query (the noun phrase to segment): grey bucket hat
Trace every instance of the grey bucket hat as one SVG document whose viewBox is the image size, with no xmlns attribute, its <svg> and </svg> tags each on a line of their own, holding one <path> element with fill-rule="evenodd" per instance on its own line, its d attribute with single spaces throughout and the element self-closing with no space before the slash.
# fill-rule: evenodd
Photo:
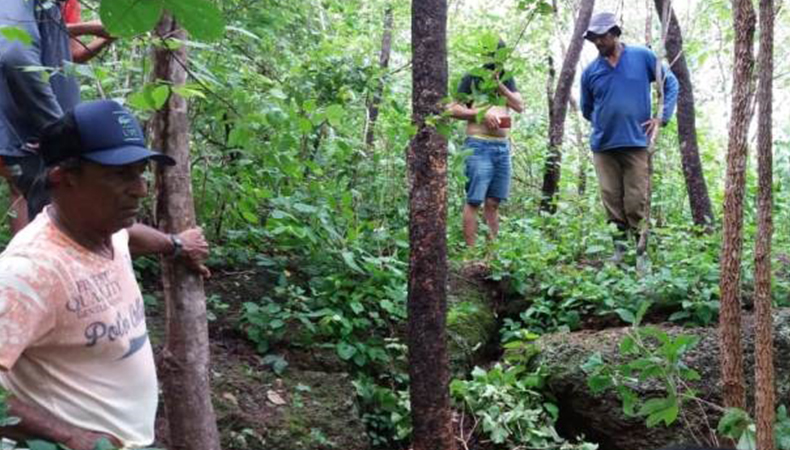
<svg viewBox="0 0 790 450">
<path fill-rule="evenodd" d="M 590 23 L 586 32 L 584 38 L 589 40 L 592 36 L 602 35 L 613 29 L 617 29 L 617 35 L 620 35 L 620 28 L 615 14 L 608 12 L 602 12 L 596 14 L 591 18 Z"/>
</svg>

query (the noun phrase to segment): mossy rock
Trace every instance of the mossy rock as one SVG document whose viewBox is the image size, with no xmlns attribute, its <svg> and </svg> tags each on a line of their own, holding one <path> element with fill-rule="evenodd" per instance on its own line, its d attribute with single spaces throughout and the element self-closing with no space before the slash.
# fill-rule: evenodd
<svg viewBox="0 0 790 450">
<path fill-rule="evenodd" d="M 487 270 L 468 266 L 463 268 L 451 271 L 448 295 L 447 330 L 448 342 L 448 349 L 451 372 L 454 377 L 464 377 L 474 366 L 480 362 L 491 349 L 491 344 L 498 343 L 498 330 L 497 317 L 493 303 L 491 290 L 486 284 Z"/>
<path fill-rule="evenodd" d="M 548 335 L 538 341 L 541 351 L 537 360 L 548 368 L 551 374 L 549 386 L 560 408 L 559 430 L 566 436 L 584 434 L 587 439 L 600 444 L 600 450 L 627 450 L 661 448 L 666 446 L 698 441 L 703 444 L 711 444 L 720 415 L 719 411 L 702 403 L 686 402 L 681 413 L 682 417 L 669 427 L 659 425 L 648 429 L 643 419 L 625 417 L 622 411 L 622 403 L 612 390 L 595 396 L 587 386 L 588 375 L 580 368 L 593 353 L 600 353 L 604 362 L 615 363 L 622 362 L 619 350 L 619 345 L 628 328 L 617 328 L 600 331 L 586 331 Z M 684 355 L 684 363 L 701 374 L 701 379 L 690 384 L 704 402 L 721 405 L 719 345 L 717 328 L 687 328 L 666 324 L 656 325 L 671 336 L 682 334 L 700 336 L 700 342 Z M 774 356 L 777 404 L 788 404 L 790 399 L 790 309 L 779 309 L 774 312 Z M 753 405 L 754 373 L 754 319 L 750 314 L 743 317 L 743 334 L 744 364 L 749 405 Z M 666 395 L 662 386 L 653 380 L 635 385 L 641 398 L 662 397 Z"/>
</svg>

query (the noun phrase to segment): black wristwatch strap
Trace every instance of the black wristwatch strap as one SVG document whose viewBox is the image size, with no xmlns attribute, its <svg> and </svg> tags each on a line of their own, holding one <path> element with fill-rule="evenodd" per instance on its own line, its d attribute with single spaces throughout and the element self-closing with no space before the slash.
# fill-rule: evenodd
<svg viewBox="0 0 790 450">
<path fill-rule="evenodd" d="M 170 256 L 174 258 L 179 257 L 183 249 L 183 243 L 181 239 L 175 234 L 170 234 L 169 237 L 171 242 L 173 246 L 173 250 L 170 255 Z"/>
</svg>

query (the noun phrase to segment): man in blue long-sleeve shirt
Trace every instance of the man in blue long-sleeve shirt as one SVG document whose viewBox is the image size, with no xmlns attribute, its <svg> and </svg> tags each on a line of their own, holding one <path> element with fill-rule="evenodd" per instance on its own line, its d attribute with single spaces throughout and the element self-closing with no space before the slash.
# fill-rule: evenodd
<svg viewBox="0 0 790 450">
<path fill-rule="evenodd" d="M 648 145 L 655 137 L 659 126 L 663 126 L 671 119 L 677 101 L 678 85 L 676 78 L 667 67 L 662 68 L 660 78 L 664 79 L 664 99 L 663 110 L 660 118 L 651 116 L 651 83 L 657 81 L 656 69 L 657 57 L 652 51 L 644 47 L 623 44 L 619 38 L 621 31 L 613 13 L 600 13 L 593 16 L 585 36 L 599 50 L 599 56 L 584 71 L 581 78 L 581 106 L 584 117 L 592 123 L 591 147 L 602 198 L 609 221 L 615 224 L 621 232 L 615 246 L 615 260 L 621 260 L 624 247 L 621 239 L 629 232 L 637 233 L 640 222 L 644 219 L 648 179 Z"/>
</svg>

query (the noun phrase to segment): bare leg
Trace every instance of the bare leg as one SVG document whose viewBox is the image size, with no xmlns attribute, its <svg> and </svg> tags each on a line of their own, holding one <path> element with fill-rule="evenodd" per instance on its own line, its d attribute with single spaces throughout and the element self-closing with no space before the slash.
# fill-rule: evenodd
<svg viewBox="0 0 790 450">
<path fill-rule="evenodd" d="M 491 198 L 487 198 L 485 202 L 484 211 L 485 219 L 489 229 L 489 239 L 492 240 L 496 238 L 498 234 L 499 229 L 498 208 L 500 201 L 497 199 Z"/>
<path fill-rule="evenodd" d="M 474 206 L 467 203 L 464 207 L 463 214 L 463 232 L 466 243 L 468 247 L 475 247 L 476 236 L 478 227 L 477 221 L 479 206 Z"/>
</svg>

